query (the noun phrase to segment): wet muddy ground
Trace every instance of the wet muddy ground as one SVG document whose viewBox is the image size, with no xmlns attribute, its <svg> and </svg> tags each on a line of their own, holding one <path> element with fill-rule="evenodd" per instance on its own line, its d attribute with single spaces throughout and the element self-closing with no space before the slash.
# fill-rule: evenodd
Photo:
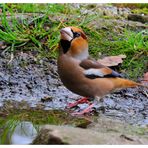
<svg viewBox="0 0 148 148">
<path fill-rule="evenodd" d="M 34 55 L 30 52 L 18 52 L 14 57 L 14 58 L 9 64 L 10 58 L 10 54 L 5 53 L 5 55 L 1 54 L 0 57 L 0 106 L 2 107 L 7 104 L 13 104 L 14 108 L 20 108 L 20 106 L 23 110 L 26 106 L 33 107 L 46 110 L 53 109 L 60 109 L 64 110 L 69 102 L 70 104 L 81 97 L 75 94 L 74 94 L 65 88 L 62 84 L 58 76 L 57 71 L 56 60 L 49 60 L 47 59 L 37 60 Z M 111 118 L 115 118 L 133 124 L 144 125 L 148 125 L 148 90 L 141 87 L 137 88 L 131 88 L 122 90 L 106 96 L 104 99 L 99 101 L 100 102 L 95 102 L 94 111 L 92 114 L 98 114 L 104 115 Z M 87 104 L 81 104 L 71 110 L 72 111 L 79 111 L 83 109 L 89 105 Z M 24 105 L 19 106 L 17 102 L 24 102 Z"/>
</svg>

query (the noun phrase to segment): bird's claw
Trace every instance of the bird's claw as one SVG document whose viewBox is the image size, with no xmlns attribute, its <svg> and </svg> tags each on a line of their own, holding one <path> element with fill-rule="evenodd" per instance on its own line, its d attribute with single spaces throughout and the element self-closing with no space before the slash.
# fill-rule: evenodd
<svg viewBox="0 0 148 148">
<path fill-rule="evenodd" d="M 73 103 L 69 103 L 68 106 L 68 108 L 72 108 L 78 105 L 78 104 L 89 103 L 88 99 L 89 98 L 85 97 L 83 98 L 82 98 L 77 101 Z"/>
<path fill-rule="evenodd" d="M 89 113 L 94 105 L 94 103 L 92 104 L 82 111 L 80 112 L 74 112 L 70 115 L 74 115 L 72 116 L 77 115 L 84 115 L 85 113 Z"/>
</svg>

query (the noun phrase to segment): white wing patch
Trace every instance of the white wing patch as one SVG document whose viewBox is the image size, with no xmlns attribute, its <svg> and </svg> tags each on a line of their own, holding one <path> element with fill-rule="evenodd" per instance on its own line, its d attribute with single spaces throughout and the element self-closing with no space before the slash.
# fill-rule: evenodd
<svg viewBox="0 0 148 148">
<path fill-rule="evenodd" d="M 102 77 L 105 75 L 100 71 L 102 70 L 92 68 L 91 69 L 85 70 L 84 73 L 86 75 L 92 75 Z"/>
</svg>

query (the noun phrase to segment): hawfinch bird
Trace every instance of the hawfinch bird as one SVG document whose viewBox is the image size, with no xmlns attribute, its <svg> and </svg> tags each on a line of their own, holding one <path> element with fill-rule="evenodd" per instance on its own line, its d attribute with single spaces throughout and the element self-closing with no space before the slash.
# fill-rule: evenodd
<svg viewBox="0 0 148 148">
<path fill-rule="evenodd" d="M 67 27 L 60 30 L 60 34 L 59 53 L 57 64 L 58 64 L 58 72 L 61 79 L 61 80 L 66 87 L 72 92 L 85 97 L 89 97 L 99 99 L 105 95 L 119 89 L 131 87 L 142 86 L 142 84 L 138 83 L 132 81 L 127 79 L 121 78 L 121 74 L 118 73 L 108 67 L 105 66 L 94 60 L 90 59 L 88 49 L 88 43 L 87 38 L 85 34 L 81 29 L 74 27 Z M 79 114 L 83 114 L 86 110 L 82 112 Z"/>
</svg>

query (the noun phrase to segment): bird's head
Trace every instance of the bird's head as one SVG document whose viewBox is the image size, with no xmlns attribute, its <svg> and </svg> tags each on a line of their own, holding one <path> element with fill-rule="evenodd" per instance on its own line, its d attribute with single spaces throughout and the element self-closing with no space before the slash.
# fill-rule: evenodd
<svg viewBox="0 0 148 148">
<path fill-rule="evenodd" d="M 82 60 L 88 57 L 88 45 L 87 38 L 85 34 L 81 29 L 74 27 L 65 27 L 60 30 L 61 37 L 60 38 L 60 52 L 62 52 L 64 54 L 68 54 L 68 55 L 78 59 L 81 60 Z"/>
</svg>

